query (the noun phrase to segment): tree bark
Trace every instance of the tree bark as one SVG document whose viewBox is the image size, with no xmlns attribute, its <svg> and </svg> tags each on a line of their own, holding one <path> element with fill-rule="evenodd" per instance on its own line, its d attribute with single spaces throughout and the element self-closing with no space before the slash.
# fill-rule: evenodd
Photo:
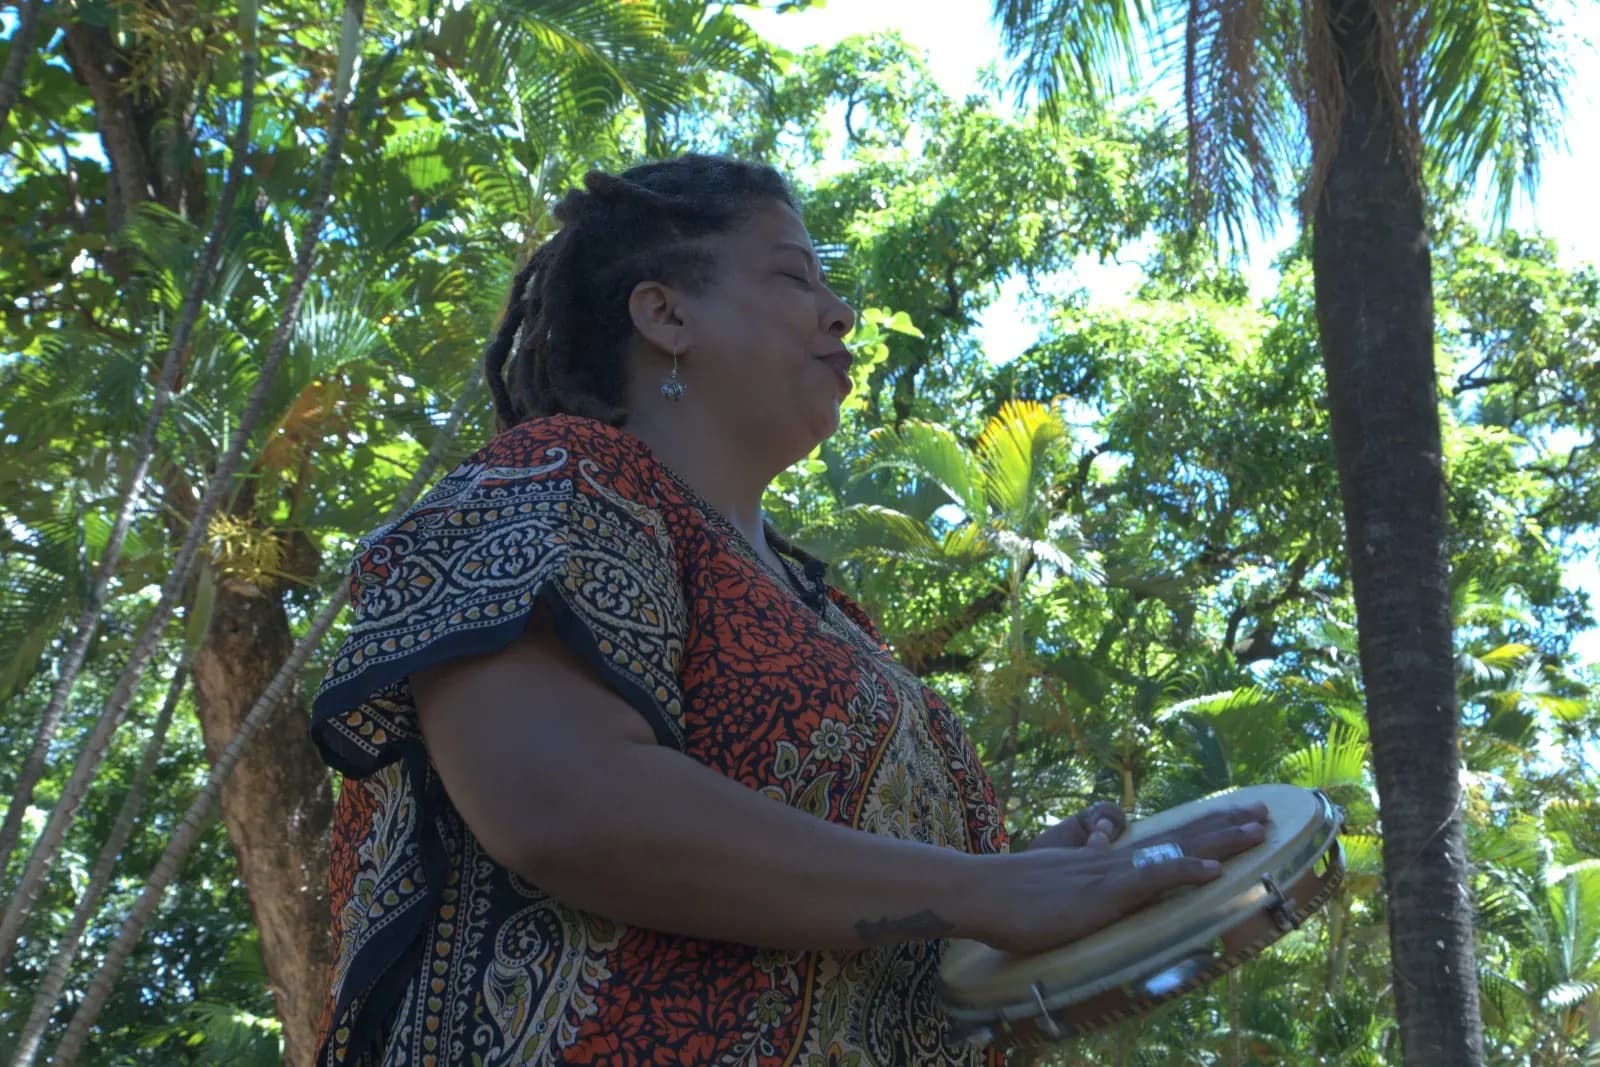
<svg viewBox="0 0 1600 1067">
<path fill-rule="evenodd" d="M 333 799 L 329 777 L 306 732 L 307 711 L 292 688 L 287 697 L 268 713 L 259 735 L 244 752 L 221 791 L 221 810 L 248 892 L 285 1041 L 285 1065 L 311 1067 L 316 1031 L 332 962 L 328 931 L 327 862 Z M 281 597 L 225 581 L 218 589 L 210 628 L 195 657 L 193 672 L 195 701 L 209 759 L 214 764 L 292 650 L 294 641 Z"/>
<path fill-rule="evenodd" d="M 1382 823 L 1390 941 L 1404 1063 L 1469 1067 L 1483 1063 L 1467 865 L 1460 808 L 1458 726 L 1454 686 L 1441 446 L 1434 367 L 1431 265 L 1414 136 L 1399 98 L 1393 7 L 1378 0 L 1321 0 L 1310 7 L 1321 46 L 1311 49 L 1314 75 L 1326 112 L 1313 112 L 1312 129 L 1322 187 L 1313 189 L 1313 258 L 1317 314 L 1328 382 L 1331 428 L 1343 502 Z"/>
<path fill-rule="evenodd" d="M 1225 1064 L 1229 1067 L 1244 1067 L 1245 1061 L 1241 1005 L 1242 997 L 1241 980 L 1237 969 L 1228 973 L 1226 977 L 1227 1010 L 1228 1018 L 1228 1033 L 1225 1049 Z"/>
<path fill-rule="evenodd" d="M 102 147 L 110 163 L 111 186 L 107 202 L 112 231 L 120 230 L 140 204 L 157 196 L 157 182 L 142 133 L 150 124 L 146 111 L 127 88 L 128 65 L 107 27 L 75 22 L 67 28 L 65 43 L 74 73 L 87 88 L 94 102 L 95 121 L 101 136 Z"/>
<path fill-rule="evenodd" d="M 153 200 L 184 218 L 202 218 L 205 213 L 205 171 L 191 146 L 195 86 L 204 72 L 173 67 L 165 70 L 159 91 L 153 93 L 133 83 L 131 63 L 109 27 L 74 20 L 66 29 L 65 45 L 72 72 L 89 90 L 104 152 L 111 163 L 111 187 L 107 203 L 112 232 L 121 229 L 144 201 Z M 198 29 L 198 15 L 188 19 Z"/>
<path fill-rule="evenodd" d="M 17 24 L 11 39 L 11 50 L 0 76 L 0 137 L 4 137 L 4 131 L 11 109 L 19 97 L 28 62 L 32 56 L 43 0 L 26 0 L 20 6 Z M 9 147 L 9 139 L 0 142 L 0 147 Z"/>
</svg>

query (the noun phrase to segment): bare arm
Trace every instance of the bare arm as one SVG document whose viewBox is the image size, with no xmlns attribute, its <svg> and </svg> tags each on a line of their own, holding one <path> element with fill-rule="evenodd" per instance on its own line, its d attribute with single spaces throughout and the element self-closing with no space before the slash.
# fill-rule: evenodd
<svg viewBox="0 0 1600 1067">
<path fill-rule="evenodd" d="M 1260 843 L 1265 810 L 1231 809 L 1178 832 L 1186 854 L 1182 860 L 1133 869 L 1127 855 L 1103 847 L 1043 848 L 1018 855 L 983 856 L 856 831 L 778 803 L 657 742 L 648 723 L 535 619 L 526 635 L 494 654 L 442 664 L 410 678 L 426 745 L 452 800 L 491 857 L 571 905 L 627 923 L 702 938 L 812 951 L 951 936 L 978 940 L 1016 952 L 1036 951 L 1073 940 L 1128 914 L 1176 887 L 1216 877 L 1215 861 Z"/>
<path fill-rule="evenodd" d="M 974 912 L 983 877 L 978 858 L 953 850 L 851 830 L 774 801 L 659 743 L 645 720 L 536 621 L 527 635 L 495 654 L 449 663 L 411 677 L 425 741 L 451 799 L 485 847 L 499 862 L 567 903 L 625 922 L 698 937 L 793 949 L 843 948 L 941 936 L 982 936 L 982 921 Z"/>
</svg>

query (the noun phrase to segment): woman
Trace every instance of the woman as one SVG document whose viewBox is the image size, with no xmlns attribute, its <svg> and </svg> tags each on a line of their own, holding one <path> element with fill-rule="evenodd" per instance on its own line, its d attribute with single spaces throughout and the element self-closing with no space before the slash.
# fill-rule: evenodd
<svg viewBox="0 0 1600 1067">
<path fill-rule="evenodd" d="M 1260 813 L 1240 811 L 1183 833 L 1184 859 L 1138 869 L 1103 846 L 1123 828 L 1120 811 L 1104 804 L 1049 831 L 1037 849 L 1011 856 L 989 781 L 949 709 L 890 657 L 868 618 L 762 519 L 766 484 L 836 430 L 851 357 L 841 342 L 854 315 L 828 288 L 789 189 L 771 168 L 689 156 L 612 175 L 593 173 L 555 211 L 563 226 L 517 276 L 506 317 L 485 359 L 502 432 L 398 521 L 363 540 L 351 583 L 357 620 L 316 699 L 313 735 L 342 774 L 332 876 L 337 954 L 320 1055 L 325 1064 L 968 1064 L 1000 1060 L 953 1033 L 934 996 L 944 938 L 965 937 L 1024 952 L 1080 937 L 1173 887 L 1213 877 L 1215 860 L 1261 840 Z"/>
</svg>

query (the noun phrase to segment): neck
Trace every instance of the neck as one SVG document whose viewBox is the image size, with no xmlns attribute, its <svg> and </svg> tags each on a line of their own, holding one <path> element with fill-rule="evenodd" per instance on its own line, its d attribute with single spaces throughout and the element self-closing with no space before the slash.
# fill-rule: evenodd
<svg viewBox="0 0 1600 1067">
<path fill-rule="evenodd" d="M 624 428 L 645 442 L 656 456 L 685 481 L 705 502 L 714 508 L 758 550 L 766 548 L 761 501 L 773 474 L 761 467 L 758 459 L 709 433 L 685 431 L 690 426 L 708 427 L 715 425 L 675 403 L 669 411 L 660 406 L 647 404 L 634 408 Z"/>
</svg>

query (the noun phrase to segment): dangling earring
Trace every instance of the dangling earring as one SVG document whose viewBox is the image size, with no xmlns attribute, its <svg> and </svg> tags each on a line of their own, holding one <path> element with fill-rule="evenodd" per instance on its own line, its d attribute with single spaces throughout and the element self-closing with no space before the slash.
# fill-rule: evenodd
<svg viewBox="0 0 1600 1067">
<path fill-rule="evenodd" d="M 681 401 L 685 391 L 685 387 L 678 375 L 677 358 L 678 352 L 676 342 L 672 353 L 673 367 L 670 375 L 661 382 L 660 391 L 664 398 L 674 402 Z"/>
</svg>

